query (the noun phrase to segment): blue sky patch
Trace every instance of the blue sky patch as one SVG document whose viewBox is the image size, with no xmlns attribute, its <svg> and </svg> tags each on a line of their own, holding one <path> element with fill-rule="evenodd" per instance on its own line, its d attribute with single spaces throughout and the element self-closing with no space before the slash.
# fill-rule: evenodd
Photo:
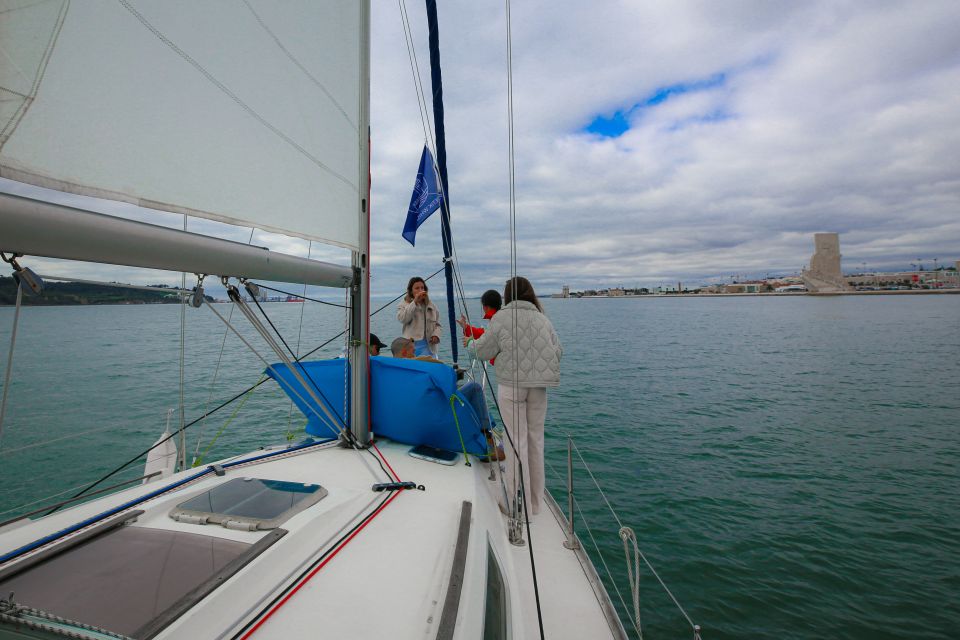
<svg viewBox="0 0 960 640">
<path fill-rule="evenodd" d="M 686 83 L 679 83 L 658 88 L 646 98 L 624 110 L 618 110 L 608 117 L 601 115 L 596 116 L 592 122 L 584 128 L 585 132 L 607 137 L 619 137 L 629 129 L 629 119 L 643 110 L 663 103 L 672 97 L 692 92 L 709 90 L 723 85 L 727 79 L 727 73 L 718 73 L 705 79 Z M 723 120 L 729 117 L 721 111 L 695 119 L 700 122 L 707 122 Z"/>
</svg>

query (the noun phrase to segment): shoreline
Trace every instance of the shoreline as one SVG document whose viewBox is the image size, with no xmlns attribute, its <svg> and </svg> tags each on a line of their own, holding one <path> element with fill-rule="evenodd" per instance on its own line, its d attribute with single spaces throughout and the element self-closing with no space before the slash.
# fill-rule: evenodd
<svg viewBox="0 0 960 640">
<path fill-rule="evenodd" d="M 729 297 L 776 297 L 781 298 L 802 296 L 825 297 L 845 296 L 912 295 L 955 295 L 960 294 L 960 288 L 953 289 L 866 291 L 832 292 L 828 293 L 798 292 L 726 293 L 703 293 L 659 294 L 612 296 L 606 295 L 558 297 L 552 297 L 549 299 L 630 299 L 653 298 L 682 298 Z"/>
</svg>

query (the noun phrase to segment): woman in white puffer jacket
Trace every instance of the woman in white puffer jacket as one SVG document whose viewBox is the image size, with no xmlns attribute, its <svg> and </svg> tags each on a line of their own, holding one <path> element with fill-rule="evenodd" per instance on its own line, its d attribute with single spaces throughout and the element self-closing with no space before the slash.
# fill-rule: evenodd
<svg viewBox="0 0 960 640">
<path fill-rule="evenodd" d="M 498 398 L 501 415 L 510 436 L 504 444 L 507 454 L 505 480 L 512 499 L 519 489 L 517 482 L 517 457 L 522 461 L 524 485 L 531 512 L 537 514 L 543 501 L 545 481 L 544 472 L 544 427 L 547 405 L 547 387 L 559 386 L 562 348 L 551 322 L 544 313 L 531 284 L 525 277 L 515 277 L 507 282 L 503 297 L 505 306 L 491 318 L 487 331 L 472 344 L 479 359 L 488 360 L 495 357 L 495 368 L 498 385 Z M 501 505 L 509 511 L 510 505 Z M 515 446 L 517 455 L 512 454 Z"/>
</svg>

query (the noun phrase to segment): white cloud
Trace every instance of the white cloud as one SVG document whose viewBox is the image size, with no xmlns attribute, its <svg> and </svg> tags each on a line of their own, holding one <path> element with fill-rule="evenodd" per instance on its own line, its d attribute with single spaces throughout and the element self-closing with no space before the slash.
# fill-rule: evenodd
<svg viewBox="0 0 960 640">
<path fill-rule="evenodd" d="M 556 291 L 565 282 L 576 288 L 700 279 L 732 274 L 795 271 L 809 259 L 815 231 L 839 231 L 846 265 L 903 266 L 918 258 L 960 259 L 960 6 L 955 2 L 823 2 L 535 3 L 512 8 L 518 264 L 542 292 Z M 509 207 L 504 16 L 501 7 L 480 3 L 446 3 L 439 7 L 451 200 L 456 248 L 468 290 L 475 293 L 501 284 L 509 273 Z M 397 7 L 374 2 L 372 80 L 372 270 L 375 293 L 399 292 L 411 274 L 427 275 L 441 267 L 438 216 L 422 226 L 415 249 L 399 238 L 424 138 Z M 695 87 L 629 113 L 630 130 L 615 139 L 583 132 L 594 118 L 632 110 L 666 87 Z M 420 3 L 408 4 L 423 82 L 430 92 L 425 18 Z M 278 237 L 264 237 L 263 245 L 303 252 L 303 247 Z M 336 251 L 316 249 L 315 257 L 340 260 Z"/>
</svg>

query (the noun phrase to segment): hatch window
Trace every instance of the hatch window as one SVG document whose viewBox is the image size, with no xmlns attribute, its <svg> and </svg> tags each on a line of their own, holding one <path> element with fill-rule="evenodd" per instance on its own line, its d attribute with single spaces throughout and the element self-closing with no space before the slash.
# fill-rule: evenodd
<svg viewBox="0 0 960 640">
<path fill-rule="evenodd" d="M 271 540 L 255 545 L 192 533 L 124 526 L 101 535 L 0 580 L 0 591 L 5 597 L 11 593 L 18 604 L 38 609 L 60 617 L 92 625 L 131 637 L 149 637 L 145 630 L 161 628 L 172 620 L 167 611 L 183 611 L 178 602 L 189 607 L 212 590 L 268 546 L 283 529 L 266 534 Z M 11 638 L 9 628 L 0 621 L 0 638 Z M 16 619 L 6 621 L 16 627 Z"/>
<path fill-rule="evenodd" d="M 506 584 L 501 570 L 492 549 L 488 543 L 488 557 L 486 595 L 483 635 L 483 640 L 506 640 L 507 636 L 508 617 Z"/>
<path fill-rule="evenodd" d="M 199 524 L 219 524 L 228 528 L 246 530 L 266 530 L 275 528 L 294 515 L 323 499 L 329 493 L 321 485 L 251 478 L 236 478 L 215 487 L 176 506 L 170 513 L 170 517 L 178 521 Z"/>
</svg>

